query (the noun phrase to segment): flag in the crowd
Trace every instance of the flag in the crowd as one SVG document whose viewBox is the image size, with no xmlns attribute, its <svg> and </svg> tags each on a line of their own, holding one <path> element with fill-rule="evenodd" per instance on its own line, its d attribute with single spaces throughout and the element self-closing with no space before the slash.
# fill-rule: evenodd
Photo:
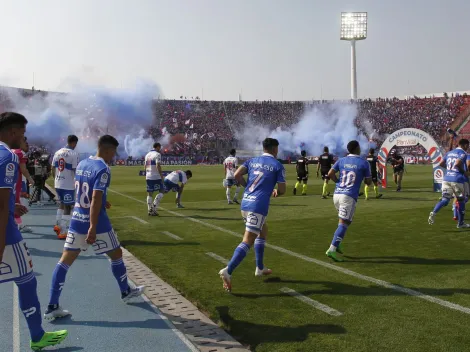
<svg viewBox="0 0 470 352">
<path fill-rule="evenodd" d="M 174 118 L 171 120 L 175 123 L 178 121 L 176 120 L 178 119 Z"/>
<path fill-rule="evenodd" d="M 190 123 L 190 119 L 189 119 L 185 121 L 185 125 L 189 125 Z"/>
<path fill-rule="evenodd" d="M 208 135 L 211 139 L 212 138 L 215 136 L 214 133 L 210 132 L 209 131 Z"/>
<path fill-rule="evenodd" d="M 193 133 L 193 139 L 197 139 L 197 133 Z"/>
<path fill-rule="evenodd" d="M 190 127 L 190 129 L 193 129 L 193 124 L 191 124 Z"/>
</svg>

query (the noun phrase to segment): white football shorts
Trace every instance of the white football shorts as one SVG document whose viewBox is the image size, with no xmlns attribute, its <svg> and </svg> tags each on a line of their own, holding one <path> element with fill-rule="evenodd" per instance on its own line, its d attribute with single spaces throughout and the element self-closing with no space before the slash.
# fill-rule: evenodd
<svg viewBox="0 0 470 352">
<path fill-rule="evenodd" d="M 464 198 L 467 193 L 466 192 L 466 188 L 464 183 L 460 183 L 444 181 L 442 183 L 442 196 L 443 198 L 452 199 L 454 196 L 458 198 Z"/>
<path fill-rule="evenodd" d="M 264 224 L 266 220 L 266 216 L 257 213 L 246 211 L 241 211 L 241 214 L 244 220 L 246 228 L 244 229 L 247 231 L 258 235 L 260 234 Z"/>
<path fill-rule="evenodd" d="M 116 249 L 120 247 L 120 243 L 116 234 L 112 228 L 109 232 L 97 234 L 95 243 L 91 245 L 96 255 L 104 254 Z M 66 238 L 64 248 L 68 250 L 77 250 L 86 251 L 90 245 L 86 241 L 87 234 L 78 234 L 74 232 L 69 231 Z"/>
<path fill-rule="evenodd" d="M 0 283 L 11 281 L 25 276 L 29 274 L 33 271 L 33 267 L 32 258 L 24 240 L 12 245 L 6 245 L 3 256 L 2 262 L 0 262 Z"/>
<path fill-rule="evenodd" d="M 333 201 L 336 208 L 338 212 L 338 217 L 343 220 L 352 221 L 355 212 L 356 204 L 357 202 L 351 197 L 347 195 L 341 194 L 334 194 L 333 197 Z"/>
</svg>

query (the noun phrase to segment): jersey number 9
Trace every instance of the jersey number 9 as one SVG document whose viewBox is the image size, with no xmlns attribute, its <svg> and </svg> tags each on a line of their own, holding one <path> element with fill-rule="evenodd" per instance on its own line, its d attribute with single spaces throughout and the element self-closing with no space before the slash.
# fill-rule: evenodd
<svg viewBox="0 0 470 352">
<path fill-rule="evenodd" d="M 75 207 L 85 208 L 86 209 L 90 208 L 91 204 L 89 193 L 90 189 L 89 184 L 85 181 L 81 186 L 81 190 L 80 187 L 80 183 L 79 181 L 75 181 L 76 200 Z"/>
<path fill-rule="evenodd" d="M 66 164 L 64 159 L 62 158 L 61 157 L 58 161 L 58 169 L 60 172 L 64 171 L 65 167 L 65 163 Z"/>
</svg>

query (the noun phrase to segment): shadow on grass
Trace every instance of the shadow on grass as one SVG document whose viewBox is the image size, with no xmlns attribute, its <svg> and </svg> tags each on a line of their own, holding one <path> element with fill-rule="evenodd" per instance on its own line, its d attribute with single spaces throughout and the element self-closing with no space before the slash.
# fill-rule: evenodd
<svg viewBox="0 0 470 352">
<path fill-rule="evenodd" d="M 155 241 L 133 240 L 124 240 L 122 241 L 121 242 L 121 246 L 124 247 L 136 245 L 139 246 L 191 246 L 200 245 L 200 243 L 198 242 L 172 242 L 174 243 L 166 242 Z"/>
<path fill-rule="evenodd" d="M 339 325 L 329 324 L 307 324 L 299 326 L 280 326 L 264 324 L 256 324 L 248 321 L 238 320 L 234 319 L 230 314 L 227 305 L 222 307 L 216 307 L 221 321 L 233 337 L 245 345 L 249 345 L 250 350 L 256 350 L 257 346 L 263 343 L 278 343 L 301 342 L 306 340 L 310 334 L 314 333 L 331 334 L 344 334 L 347 332 L 345 328 Z"/>
<path fill-rule="evenodd" d="M 317 294 L 327 294 L 329 295 L 348 296 L 403 296 L 408 294 L 402 292 L 387 288 L 374 285 L 366 286 L 357 286 L 338 282 L 306 280 L 297 280 L 283 279 L 279 277 L 272 277 L 263 281 L 266 283 L 315 285 L 323 287 L 316 289 L 298 290 L 299 293 L 306 296 Z M 464 288 L 431 288 L 409 287 L 405 287 L 395 283 L 396 286 L 413 290 L 423 295 L 442 296 L 451 296 L 455 294 L 470 294 L 470 289 Z M 277 293 L 271 294 L 237 294 L 232 293 L 232 295 L 239 297 L 256 299 L 262 297 L 277 297 L 288 296 L 288 294 L 281 292 Z"/>
<path fill-rule="evenodd" d="M 305 207 L 308 205 L 294 204 L 275 204 L 271 203 L 270 206 L 288 207 Z"/>
</svg>

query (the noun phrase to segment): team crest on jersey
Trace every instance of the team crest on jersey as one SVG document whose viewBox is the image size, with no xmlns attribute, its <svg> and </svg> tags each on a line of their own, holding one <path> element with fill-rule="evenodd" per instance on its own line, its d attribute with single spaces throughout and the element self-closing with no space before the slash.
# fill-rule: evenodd
<svg viewBox="0 0 470 352">
<path fill-rule="evenodd" d="M 6 166 L 6 170 L 5 175 L 8 177 L 13 177 L 15 172 L 15 164 L 13 163 L 8 163 Z"/>
<path fill-rule="evenodd" d="M 13 184 L 13 178 L 7 177 L 5 177 L 4 182 L 7 184 Z"/>
<path fill-rule="evenodd" d="M 106 183 L 108 180 L 108 175 L 109 174 L 106 173 L 102 174 L 102 175 L 100 179 L 101 184 L 102 183 Z"/>
</svg>

